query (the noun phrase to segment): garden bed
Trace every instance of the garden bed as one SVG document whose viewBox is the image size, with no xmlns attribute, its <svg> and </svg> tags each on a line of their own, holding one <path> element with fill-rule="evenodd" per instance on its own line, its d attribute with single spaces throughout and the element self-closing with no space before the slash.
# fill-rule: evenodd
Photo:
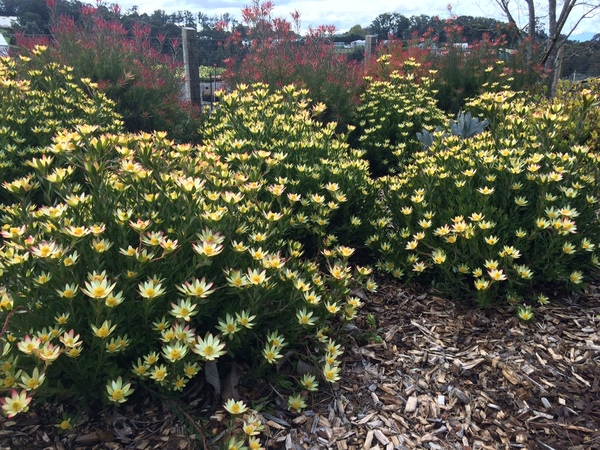
<svg viewBox="0 0 600 450">
<path fill-rule="evenodd" d="M 472 310 L 429 293 L 414 292 L 395 284 L 385 284 L 367 304 L 351 328 L 352 343 L 347 343 L 341 382 L 320 393 L 311 409 L 297 416 L 278 408 L 272 415 L 264 414 L 266 425 L 261 437 L 266 448 L 307 449 L 311 448 L 354 449 L 370 448 L 481 449 L 513 448 L 540 449 L 600 449 L 600 288 L 591 286 L 585 295 L 556 298 L 547 306 L 537 308 L 535 320 L 527 323 L 517 320 L 513 310 Z M 2 417 L 0 424 L 0 445 L 4 448 L 141 448 L 202 448 L 205 442 L 210 449 L 226 443 L 229 416 L 222 411 L 209 410 L 211 399 L 198 394 L 185 407 L 185 411 L 150 404 L 104 410 L 96 419 L 84 419 L 71 433 L 57 434 L 55 424 L 60 411 L 40 408 L 11 420 Z M 242 398 L 250 404 L 260 398 L 268 387 L 258 383 L 250 390 L 239 387 Z M 211 417 L 191 425 L 184 417 Z"/>
</svg>

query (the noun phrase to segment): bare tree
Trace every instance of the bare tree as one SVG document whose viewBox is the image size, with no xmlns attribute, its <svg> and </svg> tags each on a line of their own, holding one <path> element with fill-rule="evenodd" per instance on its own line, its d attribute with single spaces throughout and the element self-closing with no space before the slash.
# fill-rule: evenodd
<svg viewBox="0 0 600 450">
<path fill-rule="evenodd" d="M 560 49 L 569 37 L 584 19 L 593 17 L 600 12 L 600 0 L 547 0 L 547 9 L 541 11 L 537 10 L 533 0 L 494 0 L 512 25 L 516 27 L 522 39 L 528 38 L 531 46 L 534 40 L 537 22 L 544 17 L 547 18 L 547 37 L 544 48 L 537 62 L 545 66 L 549 73 L 549 97 L 555 94 L 553 87 L 560 75 L 559 70 Z M 527 8 L 528 23 L 524 31 L 514 18 L 515 11 L 522 11 L 524 3 Z M 530 50 L 530 57 L 533 58 L 533 52 Z M 573 12 L 577 7 L 577 13 Z"/>
</svg>

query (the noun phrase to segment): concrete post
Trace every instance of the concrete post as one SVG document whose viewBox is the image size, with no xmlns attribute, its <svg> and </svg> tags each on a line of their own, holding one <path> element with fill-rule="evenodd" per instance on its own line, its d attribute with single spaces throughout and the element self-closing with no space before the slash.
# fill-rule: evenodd
<svg viewBox="0 0 600 450">
<path fill-rule="evenodd" d="M 192 28 L 183 27 L 182 30 L 183 55 L 184 59 L 185 75 L 185 79 L 184 100 L 189 101 L 195 106 L 200 107 L 201 105 L 201 98 L 199 74 L 198 51 L 198 44 L 197 40 L 196 29 Z"/>
</svg>

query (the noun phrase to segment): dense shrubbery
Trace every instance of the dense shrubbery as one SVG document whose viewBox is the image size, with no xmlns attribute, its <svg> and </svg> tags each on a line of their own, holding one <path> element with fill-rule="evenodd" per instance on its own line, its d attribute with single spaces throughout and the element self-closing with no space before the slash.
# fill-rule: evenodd
<svg viewBox="0 0 600 450">
<path fill-rule="evenodd" d="M 240 84 L 266 83 L 270 88 L 279 89 L 291 83 L 310 91 L 310 96 L 315 103 L 324 103 L 327 108 L 321 119 L 324 123 L 334 121 L 341 125 L 345 125 L 349 123 L 353 110 L 357 104 L 362 82 L 363 70 L 361 65 L 348 60 L 347 55 L 336 53 L 332 40 L 333 27 L 324 26 L 309 30 L 306 36 L 301 37 L 292 30 L 292 23 L 284 19 L 272 17 L 273 3 L 269 1 L 264 2 L 254 1 L 251 6 L 245 8 L 242 12 L 243 20 L 250 28 L 249 32 L 250 48 L 241 50 L 238 55 L 227 60 L 227 70 L 223 76 L 232 89 Z M 237 31 L 229 40 L 239 45 L 242 37 Z M 300 28 L 299 13 L 292 14 L 297 29 Z"/>
<path fill-rule="evenodd" d="M 433 82 L 431 76 L 423 76 L 416 83 L 415 74 L 420 72 L 420 64 L 413 60 L 408 60 L 403 63 L 402 72 L 394 71 L 386 75 L 384 80 L 376 81 L 366 78 L 369 83 L 361 97 L 362 104 L 357 107 L 355 115 L 357 127 L 352 136 L 358 148 L 365 150 L 373 175 L 379 176 L 403 170 L 404 164 L 411 160 L 413 153 L 420 148 L 416 133 L 425 128 L 432 130 L 446 122 L 446 116 L 436 105 L 431 86 Z M 386 68 L 390 59 L 385 55 L 379 58 L 380 65 Z"/>
<path fill-rule="evenodd" d="M 598 155 L 593 147 L 599 129 L 587 119 L 598 116 L 598 97 L 589 90 L 570 90 L 552 104 L 512 91 L 486 92 L 466 105 L 468 112 L 451 121 L 434 104 L 435 84 L 426 76 L 413 75 L 424 68 L 408 58 L 399 71 L 390 70 L 385 55 L 378 62 L 387 79 L 370 81 L 357 114 L 356 150 L 322 117 L 327 107 L 302 86 L 242 85 L 224 97 L 197 137 L 202 145 L 175 143 L 166 133 L 118 134 L 122 122 L 90 82 L 82 81 L 89 93 L 78 88 L 70 74 L 37 50 L 15 63 L 4 60 L 0 83 L 19 95 L 2 96 L 3 202 L 0 206 L 0 319 L 6 324 L 1 333 L 0 375 L 5 392 L 3 409 L 12 416 L 26 409 L 33 394 L 83 398 L 89 406 L 102 400 L 122 404 L 142 382 L 151 391 L 181 391 L 199 375 L 214 385 L 231 364 L 242 361 L 254 376 L 288 375 L 283 392 L 297 411 L 318 383 L 338 380 L 341 331 L 376 285 L 369 268 L 354 264 L 379 258 L 375 267 L 398 278 L 428 282 L 441 293 L 475 299 L 479 305 L 516 304 L 521 318 L 532 318 L 532 300 L 547 303 L 541 284 L 577 290 L 597 276 L 600 229 L 598 221 Z M 26 66 L 27 77 L 17 78 L 13 64 Z M 13 165 L 17 156 L 25 160 L 22 166 Z M 229 403 L 231 412 L 242 408 Z"/>
<path fill-rule="evenodd" d="M 134 379 L 149 380 L 160 390 L 182 390 L 194 376 L 234 361 L 245 362 L 257 377 L 284 357 L 292 367 L 302 360 L 314 372 L 301 378 L 293 368 L 289 375 L 300 383 L 295 391 L 315 390 L 319 379 L 325 382 L 338 381 L 340 346 L 333 338 L 344 321 L 352 319 L 363 301 L 351 293 L 354 288 L 376 289 L 368 268 L 352 267 L 348 262 L 355 249 L 337 244 L 335 235 L 327 234 L 330 216 L 356 195 L 351 189 L 369 179 L 364 161 L 344 155 L 347 146 L 333 137 L 333 127 L 322 127 L 314 121 L 301 92 L 290 86 L 282 95 L 269 93 L 259 85 L 253 92 L 237 92 L 223 99 L 224 106 L 207 132 L 203 148 L 169 141 L 164 133 L 134 135 L 96 134 L 97 127 L 81 125 L 75 132 L 62 132 L 26 165 L 32 169 L 26 185 L 22 180 L 6 180 L 3 186 L 13 201 L 2 206 L 1 309 L 8 321 L 1 358 L 3 386 L 15 394 L 4 399 L 8 414 L 22 412 L 31 394 L 40 391 L 93 404 L 103 397 L 114 403 L 122 403 L 135 388 Z M 235 123 L 251 110 L 265 114 L 262 140 L 252 136 L 240 139 L 249 123 Z M 313 235 L 320 252 L 303 259 L 304 248 L 295 231 L 304 240 Z M 234 133 L 220 132 L 220 120 L 230 124 Z M 347 167 L 326 160 L 337 157 L 350 161 Z M 297 410 L 304 400 L 296 394 L 290 404 Z M 254 127 L 262 123 L 253 117 Z"/>
<path fill-rule="evenodd" d="M 405 44 L 398 40 L 391 40 L 378 46 L 378 59 L 372 58 L 367 64 L 366 74 L 376 80 L 386 80 L 395 71 L 405 74 L 405 63 L 409 62 L 409 68 L 417 81 L 434 69 L 432 92 L 440 109 L 452 115 L 458 113 L 464 106 L 467 100 L 485 92 L 496 92 L 506 90 L 516 90 L 541 91 L 543 71 L 541 67 L 532 66 L 526 56 L 529 51 L 537 51 L 535 46 L 517 49 L 509 49 L 503 36 L 497 36 L 493 39 L 487 34 L 478 42 L 472 42 L 465 46 L 462 28 L 449 20 L 442 33 L 447 40 L 442 43 L 438 42 L 438 37 L 433 30 Z M 415 72 L 414 61 L 420 64 Z"/>
<path fill-rule="evenodd" d="M 158 39 L 158 45 L 162 48 L 156 48 L 150 43 L 148 26 L 136 24 L 133 28 L 133 36 L 129 37 L 124 27 L 118 20 L 104 17 L 99 10 L 92 7 L 83 6 L 83 22 L 77 24 L 71 16 L 56 16 L 51 30 L 53 39 L 32 39 L 25 36 L 17 36 L 17 43 L 26 55 L 28 49 L 39 43 L 48 44 L 47 61 L 54 61 L 73 68 L 75 79 L 86 78 L 98 84 L 98 89 L 115 102 L 115 110 L 122 116 L 127 130 L 132 132 L 141 131 L 167 131 L 170 137 L 181 141 L 191 139 L 199 125 L 198 111 L 181 101 L 183 72 L 176 62 L 177 43 Z"/>
<path fill-rule="evenodd" d="M 26 164 L 27 159 L 40 153 L 42 147 L 51 143 L 53 136 L 62 129 L 75 129 L 78 125 L 91 124 L 97 126 L 99 132 L 119 132 L 122 128 L 122 121 L 118 114 L 114 112 L 114 103 L 96 90 L 96 86 L 89 80 L 76 80 L 71 69 L 54 62 L 42 62 L 46 51 L 44 47 L 37 47 L 32 56 L 13 59 L 6 57 L 0 59 L 0 77 L 2 84 L 0 91 L 1 112 L 0 117 L 0 178 L 4 180 L 13 180 L 26 175 L 31 170 Z M 0 193 L 0 202 L 6 198 L 5 193 Z M 29 184 L 24 178 L 23 183 Z"/>
<path fill-rule="evenodd" d="M 372 221 L 373 231 L 367 240 L 368 245 L 382 255 L 378 267 L 399 277 L 405 276 L 431 282 L 434 288 L 450 296 L 474 296 L 480 305 L 487 306 L 504 302 L 519 303 L 530 300 L 535 290 L 554 284 L 575 290 L 597 275 L 600 229 L 598 221 L 598 155 L 580 143 L 586 138 L 582 124 L 598 97 L 585 90 L 569 107 L 561 104 L 531 104 L 524 95 L 508 92 L 483 95 L 469 104 L 469 108 L 485 117 L 491 130 L 466 139 L 439 131 L 428 148 L 414 155 L 413 162 L 400 174 L 378 180 L 382 195 Z M 540 302 L 548 300 L 542 296 Z"/>
<path fill-rule="evenodd" d="M 345 135 L 335 135 L 335 122 L 324 126 L 316 119 L 324 113 L 325 107 L 322 103 L 313 106 L 306 89 L 299 89 L 291 85 L 273 93 L 268 90 L 266 85 L 256 84 L 250 87 L 243 85 L 223 99 L 219 108 L 210 118 L 202 132 L 205 142 L 203 149 L 216 152 L 224 158 L 234 167 L 253 171 L 252 179 L 278 185 L 282 191 L 293 195 L 298 200 L 293 207 L 302 213 L 287 232 L 308 244 L 312 250 L 320 246 L 329 233 L 333 233 L 346 243 L 359 241 L 359 227 L 348 222 L 349 217 L 359 217 L 374 199 L 368 165 L 362 158 L 363 151 L 349 149 Z"/>
</svg>

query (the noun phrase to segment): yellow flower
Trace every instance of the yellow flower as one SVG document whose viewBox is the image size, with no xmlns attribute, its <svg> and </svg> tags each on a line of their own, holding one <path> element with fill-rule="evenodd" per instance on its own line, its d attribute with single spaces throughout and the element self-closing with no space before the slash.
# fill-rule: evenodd
<svg viewBox="0 0 600 450">
<path fill-rule="evenodd" d="M 444 263 L 446 259 L 446 255 L 444 251 L 440 249 L 435 249 L 437 250 L 432 253 L 432 259 L 435 264 L 440 264 Z"/>
<path fill-rule="evenodd" d="M 507 279 L 506 273 L 505 275 L 502 270 L 495 269 L 491 269 L 493 270 L 488 271 L 488 273 L 490 277 L 493 281 L 502 281 Z"/>
<path fill-rule="evenodd" d="M 200 337 L 197 337 L 197 342 L 192 350 L 193 352 L 198 354 L 206 361 L 212 361 L 225 354 L 225 344 L 211 334 L 207 333 L 204 339 Z"/>
<path fill-rule="evenodd" d="M 546 296 L 542 294 L 539 294 L 537 297 L 537 301 L 539 305 L 543 306 L 548 304 L 549 302 L 549 298 Z"/>
<path fill-rule="evenodd" d="M 232 398 L 230 398 L 223 406 L 225 410 L 229 412 L 230 414 L 237 415 L 242 414 L 248 410 L 248 408 L 244 403 L 243 401 L 236 401 Z"/>
<path fill-rule="evenodd" d="M 530 279 L 533 277 L 533 273 L 527 266 L 523 265 L 517 265 L 519 266 L 515 266 L 518 276 L 524 279 Z"/>
<path fill-rule="evenodd" d="M 302 325 L 306 325 L 311 326 L 316 324 L 317 318 L 313 316 L 313 311 L 307 312 L 305 308 L 302 309 L 297 311 L 296 316 L 299 324 Z"/>
<path fill-rule="evenodd" d="M 107 391 L 109 401 L 117 404 L 124 403 L 129 395 L 130 395 L 135 391 L 131 387 L 130 382 L 124 385 L 121 377 L 119 376 L 116 381 L 115 379 L 105 386 Z"/>
<path fill-rule="evenodd" d="M 62 229 L 63 233 L 75 238 L 81 238 L 86 236 L 91 233 L 91 229 L 90 231 L 87 227 L 75 226 L 69 226 Z"/>
<path fill-rule="evenodd" d="M 550 227 L 550 222 L 544 218 L 540 218 L 536 219 L 536 227 L 542 229 L 546 229 Z"/>
<path fill-rule="evenodd" d="M 477 278 L 474 283 L 476 290 L 486 290 L 489 286 L 490 282 L 489 281 L 482 278 Z"/>
<path fill-rule="evenodd" d="M 105 320 L 102 325 L 98 328 L 93 325 L 91 325 L 92 330 L 95 336 L 99 337 L 102 339 L 106 338 L 116 329 L 116 325 L 112 325 L 111 321 L 109 320 Z"/>
<path fill-rule="evenodd" d="M 412 271 L 415 272 L 419 273 L 422 272 L 426 269 L 426 264 L 423 262 L 420 261 L 413 264 L 413 268 Z"/>
<path fill-rule="evenodd" d="M 527 305 L 525 306 L 520 306 L 517 310 L 517 314 L 520 319 L 525 321 L 529 321 L 533 319 L 534 315 L 531 306 Z"/>
<path fill-rule="evenodd" d="M 229 336 L 231 340 L 236 332 L 237 333 L 240 329 L 239 324 L 229 313 L 226 316 L 225 320 L 219 318 L 217 329 L 225 336 Z"/>
<path fill-rule="evenodd" d="M 490 188 L 486 186 L 485 187 L 476 189 L 478 192 L 484 195 L 491 195 L 495 190 L 495 188 Z"/>
<path fill-rule="evenodd" d="M 248 329 L 250 329 L 255 325 L 251 322 L 257 317 L 254 315 L 250 316 L 248 312 L 248 311 L 243 310 L 240 314 L 236 313 L 236 320 L 238 324 Z"/>
<path fill-rule="evenodd" d="M 583 277 L 583 275 L 581 271 L 573 271 L 569 276 L 569 280 L 573 283 L 575 284 L 579 284 L 582 283 Z"/>
<path fill-rule="evenodd" d="M 303 409 L 306 408 L 306 403 L 304 399 L 301 395 L 297 395 L 295 396 L 289 396 L 288 401 L 288 409 L 293 410 L 299 412 Z"/>
<path fill-rule="evenodd" d="M 144 377 L 148 375 L 147 370 L 148 372 L 148 366 L 142 362 L 141 358 L 138 358 L 137 363 L 135 361 L 132 365 L 132 372 L 136 375 L 140 377 Z"/>
<path fill-rule="evenodd" d="M 104 279 L 94 279 L 90 282 L 86 281 L 85 284 L 85 289 L 82 289 L 82 292 L 89 297 L 97 299 L 103 299 L 110 295 L 117 283 L 110 285 L 107 279 L 103 278 Z"/>
<path fill-rule="evenodd" d="M 190 321 L 192 316 L 196 315 L 199 312 L 195 310 L 197 306 L 196 304 L 192 304 L 190 299 L 188 298 L 184 300 L 179 300 L 178 304 L 171 303 L 172 310 L 171 308 L 170 314 L 176 318 L 180 318 L 188 322 Z"/>
<path fill-rule="evenodd" d="M 529 202 L 528 201 L 525 197 L 521 196 L 519 197 L 515 197 L 515 199 L 514 200 L 517 205 L 518 206 L 522 207 L 526 206 Z"/>
<path fill-rule="evenodd" d="M 34 390 L 38 388 L 45 380 L 45 373 L 40 374 L 37 366 L 33 371 L 31 376 L 24 372 L 21 376 L 21 381 L 20 386 L 27 391 Z"/>
<path fill-rule="evenodd" d="M 187 353 L 188 347 L 180 342 L 177 342 L 173 345 L 168 345 L 163 348 L 163 353 L 166 359 L 171 362 L 175 362 L 181 360 Z"/>
<path fill-rule="evenodd" d="M 250 438 L 249 436 L 248 442 L 249 450 L 264 450 L 264 447 L 261 446 L 260 441 L 259 439 L 251 436 Z"/>
<path fill-rule="evenodd" d="M 484 239 L 487 244 L 491 246 L 495 245 L 499 240 L 497 236 L 492 236 L 494 235 L 487 237 L 484 238 Z"/>
<path fill-rule="evenodd" d="M 267 344 L 263 350 L 263 356 L 267 361 L 270 364 L 274 364 L 279 359 L 283 357 L 283 355 L 279 352 L 280 347 L 273 344 Z"/>
<path fill-rule="evenodd" d="M 186 282 L 182 285 L 176 287 L 180 292 L 187 296 L 192 297 L 205 298 L 214 292 L 214 289 L 209 289 L 213 286 L 212 282 L 207 283 L 204 277 L 203 280 L 195 279 L 191 282 Z"/>
<path fill-rule="evenodd" d="M 313 391 L 313 392 L 318 390 L 318 383 L 315 378 L 315 376 L 307 373 L 303 376 L 301 380 L 299 380 L 300 385 L 305 389 L 309 391 Z"/>
<path fill-rule="evenodd" d="M 341 379 L 340 374 L 340 370 L 339 366 L 333 366 L 329 364 L 325 364 L 324 368 L 323 369 L 323 374 L 326 381 L 331 383 L 339 381 Z"/>
<path fill-rule="evenodd" d="M 59 433 L 61 431 L 67 431 L 71 429 L 72 429 L 71 418 L 63 418 L 62 420 L 55 425 L 55 427 L 59 429 Z"/>
<path fill-rule="evenodd" d="M 411 251 L 409 250 L 414 250 L 418 245 L 418 240 L 414 239 L 416 240 L 411 241 L 406 244 L 405 249 Z"/>
<path fill-rule="evenodd" d="M 22 352 L 26 354 L 32 354 L 37 355 L 37 354 L 42 343 L 40 338 L 36 337 L 31 337 L 27 334 L 24 339 L 17 344 L 18 349 Z"/>
<path fill-rule="evenodd" d="M 246 275 L 246 278 L 250 284 L 255 285 L 261 285 L 265 283 L 269 280 L 270 277 L 266 277 L 266 271 L 259 272 L 258 269 L 252 269 L 248 268 L 248 275 Z"/>
<path fill-rule="evenodd" d="M 168 373 L 167 369 L 165 365 L 158 365 L 160 366 L 153 367 L 151 372 L 150 373 L 150 378 L 158 382 L 159 383 L 164 383 L 168 374 Z"/>
<path fill-rule="evenodd" d="M 51 342 L 46 342 L 39 350 L 37 354 L 38 358 L 44 361 L 48 362 L 52 362 L 57 359 L 61 352 L 61 348 L 50 343 Z"/>
<path fill-rule="evenodd" d="M 22 390 L 19 394 L 16 389 L 12 389 L 10 398 L 7 396 L 0 400 L 2 404 L 2 408 L 9 418 L 11 418 L 22 412 L 27 412 L 29 408 L 28 406 L 32 399 L 32 398 L 27 396 L 27 390 Z"/>
<path fill-rule="evenodd" d="M 55 291 L 57 292 L 59 296 L 64 298 L 69 299 L 73 298 L 77 293 L 80 286 L 73 284 L 72 285 L 66 284 L 63 290 L 56 289 Z"/>
<path fill-rule="evenodd" d="M 144 298 L 151 300 L 158 297 L 164 295 L 165 290 L 162 286 L 161 282 L 154 279 L 151 279 L 147 281 L 138 285 L 138 293 Z"/>
</svg>

